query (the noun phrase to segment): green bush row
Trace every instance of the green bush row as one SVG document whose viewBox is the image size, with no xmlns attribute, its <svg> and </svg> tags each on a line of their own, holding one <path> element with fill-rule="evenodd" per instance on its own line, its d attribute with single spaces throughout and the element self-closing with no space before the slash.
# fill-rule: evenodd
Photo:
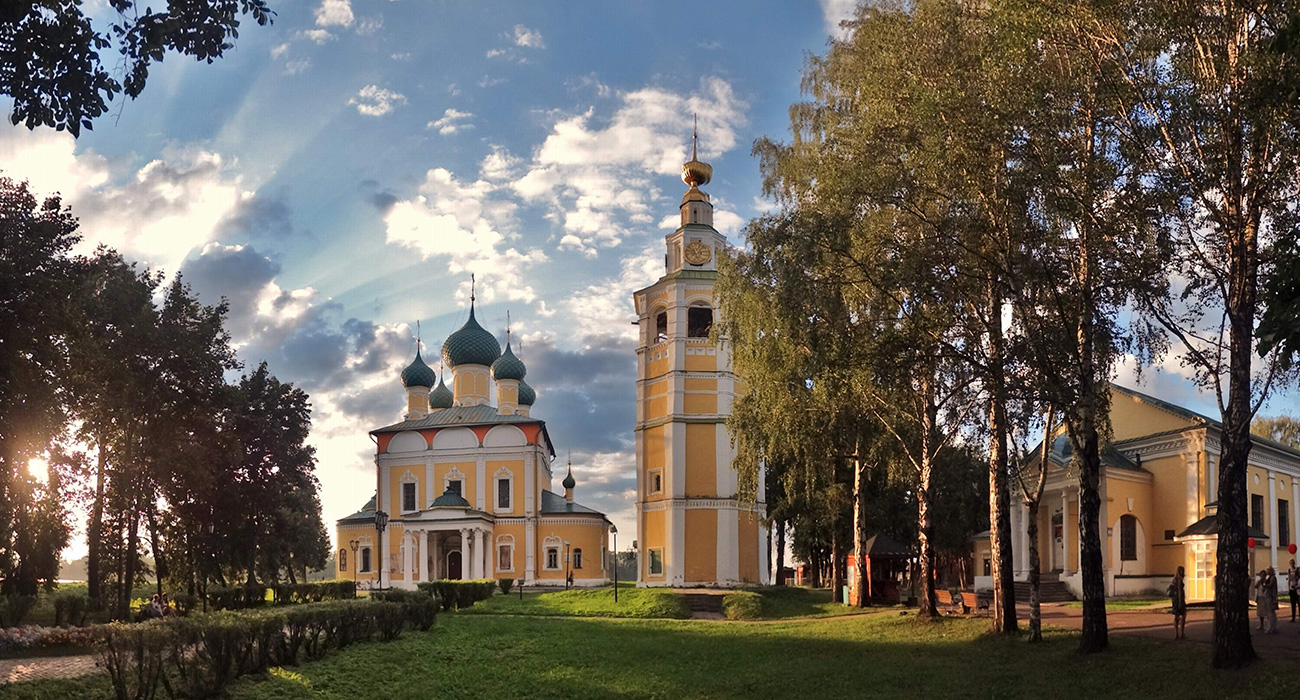
<svg viewBox="0 0 1300 700">
<path fill-rule="evenodd" d="M 219 696 L 234 678 L 276 666 L 291 665 L 361 641 L 395 639 L 407 623 L 406 607 L 399 603 L 375 600 L 371 601 L 335 601 L 246 612 L 223 611 L 209 615 L 157 620 L 136 624 L 116 623 L 99 627 L 98 651 L 102 667 L 107 671 L 116 697 L 120 700 L 140 700 L 154 697 L 161 687 L 172 698 L 197 698 Z"/>
<path fill-rule="evenodd" d="M 503 594 L 508 595 L 516 581 L 514 578 L 500 578 L 497 582 L 499 588 Z"/>
<path fill-rule="evenodd" d="M 68 626 L 80 627 L 84 625 L 91 608 L 89 598 L 84 592 L 70 591 L 57 594 L 53 596 L 54 618 L 54 624 L 59 627 Z"/>
<path fill-rule="evenodd" d="M 438 602 L 428 591 L 413 591 L 398 589 L 371 592 L 370 599 L 402 604 L 407 625 L 421 631 L 428 630 L 434 623 L 438 609 Z"/>
<path fill-rule="evenodd" d="M 18 626 L 36 604 L 37 600 L 36 596 L 11 594 L 11 595 L 0 596 L 0 627 L 11 627 Z"/>
<path fill-rule="evenodd" d="M 733 591 L 723 595 L 722 608 L 725 618 L 729 620 L 755 620 L 763 618 L 763 599 L 760 594 L 750 591 Z"/>
<path fill-rule="evenodd" d="M 207 594 L 209 608 L 216 610 L 240 610 L 259 607 L 273 601 L 278 604 L 305 603 L 351 599 L 356 597 L 356 583 L 349 580 L 330 580 L 295 584 L 278 584 L 270 587 L 263 585 L 249 585 L 210 589 Z M 272 594 L 269 602 L 267 594 L 268 589 Z"/>
<path fill-rule="evenodd" d="M 493 594 L 497 586 L 497 582 L 491 579 L 463 580 L 452 580 L 445 579 L 419 583 L 416 587 L 421 591 L 430 593 L 440 601 L 443 610 L 470 608 L 477 601 L 489 599 Z"/>
</svg>

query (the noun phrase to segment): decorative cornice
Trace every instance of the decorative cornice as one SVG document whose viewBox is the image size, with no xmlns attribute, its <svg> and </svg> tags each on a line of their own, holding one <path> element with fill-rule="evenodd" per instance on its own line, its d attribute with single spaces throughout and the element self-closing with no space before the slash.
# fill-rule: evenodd
<svg viewBox="0 0 1300 700">
<path fill-rule="evenodd" d="M 641 510 L 649 512 L 660 511 L 670 509 L 699 509 L 732 510 L 765 514 L 766 510 L 766 501 L 759 501 L 752 505 L 744 503 L 738 499 L 712 498 L 675 498 L 641 502 L 637 505 Z"/>
</svg>

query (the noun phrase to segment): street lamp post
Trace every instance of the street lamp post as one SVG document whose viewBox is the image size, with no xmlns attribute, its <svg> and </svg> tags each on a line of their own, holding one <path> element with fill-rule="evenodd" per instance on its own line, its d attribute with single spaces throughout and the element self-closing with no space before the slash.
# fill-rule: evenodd
<svg viewBox="0 0 1300 700">
<path fill-rule="evenodd" d="M 379 590 L 383 590 L 383 572 L 384 568 L 383 541 L 383 533 L 387 526 L 389 519 L 389 515 L 385 512 L 381 510 L 377 510 L 375 514 L 375 526 L 378 532 L 378 568 L 377 570 Z"/>
<path fill-rule="evenodd" d="M 618 567 L 617 530 L 617 526 L 611 523 L 610 530 L 613 540 L 613 570 L 614 592 L 614 600 L 617 605 L 618 599 Z"/>
<path fill-rule="evenodd" d="M 358 560 L 359 542 L 354 539 L 349 541 L 349 547 L 353 555 L 352 567 L 354 575 L 354 588 L 355 590 L 357 579 L 357 572 L 359 568 L 359 558 Z"/>
</svg>

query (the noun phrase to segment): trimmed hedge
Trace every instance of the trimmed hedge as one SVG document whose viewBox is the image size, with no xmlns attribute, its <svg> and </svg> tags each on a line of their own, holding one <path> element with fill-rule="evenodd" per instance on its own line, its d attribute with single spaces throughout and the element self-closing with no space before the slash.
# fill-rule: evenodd
<svg viewBox="0 0 1300 700">
<path fill-rule="evenodd" d="M 57 593 L 53 598 L 54 610 L 54 625 L 60 627 L 68 626 L 77 627 L 84 626 L 87 615 L 90 609 L 90 602 L 86 593 L 74 592 Z"/>
<path fill-rule="evenodd" d="M 497 582 L 491 579 L 463 580 L 452 580 L 444 579 L 433 581 L 418 583 L 417 589 L 431 594 L 439 600 L 444 611 L 455 609 L 462 609 L 471 607 L 476 602 L 490 598 L 493 594 L 497 586 Z"/>
<path fill-rule="evenodd" d="M 406 623 L 415 629 L 422 631 L 428 630 L 434 624 L 438 610 L 438 601 L 426 591 L 412 591 L 400 589 L 383 590 L 370 593 L 370 599 L 402 604 Z"/>
<path fill-rule="evenodd" d="M 263 606 L 270 602 L 281 604 L 312 603 L 333 600 L 343 600 L 356 598 L 356 583 L 349 580 L 331 580 L 325 581 L 290 584 L 240 586 L 208 590 L 208 603 L 210 608 L 216 610 L 241 610 Z M 267 590 L 272 591 L 272 601 L 267 600 Z"/>
<path fill-rule="evenodd" d="M 116 697 L 120 700 L 140 700 L 154 697 L 161 686 L 169 697 L 194 698 L 219 696 L 236 677 L 323 656 L 332 649 L 341 649 L 359 641 L 395 639 L 406 625 L 407 613 L 402 603 L 375 601 L 337 601 L 247 612 L 224 611 L 209 615 L 158 620 L 135 624 L 115 623 L 98 628 L 100 663 L 107 671 Z"/>
<path fill-rule="evenodd" d="M 723 595 L 722 608 L 725 618 L 729 620 L 757 620 L 763 618 L 763 599 L 760 594 L 750 591 L 734 591 Z"/>
<path fill-rule="evenodd" d="M 497 582 L 499 588 L 504 595 L 508 595 L 516 581 L 514 578 L 500 578 Z"/>
</svg>

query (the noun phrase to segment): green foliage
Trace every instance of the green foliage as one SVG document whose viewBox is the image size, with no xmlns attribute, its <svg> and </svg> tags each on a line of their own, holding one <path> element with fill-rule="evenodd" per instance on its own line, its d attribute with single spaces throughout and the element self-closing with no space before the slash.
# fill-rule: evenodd
<svg viewBox="0 0 1300 700">
<path fill-rule="evenodd" d="M 9 594 L 0 596 L 0 627 L 11 627 L 20 625 L 37 602 L 37 596 L 33 595 Z"/>
<path fill-rule="evenodd" d="M 443 579 L 434 581 L 422 582 L 417 584 L 417 589 L 433 596 L 440 602 L 444 611 L 466 609 L 481 601 L 491 599 L 497 587 L 497 581 L 490 579 L 466 580 Z"/>
<path fill-rule="evenodd" d="M 356 585 L 354 581 L 345 579 L 333 579 L 294 584 L 278 584 L 272 587 L 274 600 L 277 604 L 294 603 L 319 602 L 325 600 L 339 600 L 356 598 Z"/>
<path fill-rule="evenodd" d="M 434 624 L 438 610 L 438 601 L 427 591 L 411 591 L 400 589 L 393 589 L 385 591 L 377 591 L 370 594 L 371 599 L 402 604 L 408 626 L 421 631 L 429 629 Z"/>
<path fill-rule="evenodd" d="M 207 0 L 191 3 L 167 3 L 157 10 L 132 0 L 114 0 L 109 14 L 87 13 L 78 2 L 21 2 L 0 4 L 0 92 L 13 98 L 12 124 L 24 122 L 30 130 L 41 124 L 78 135 L 81 128 L 93 129 L 91 120 L 105 112 L 114 96 L 123 93 L 133 98 L 141 95 L 152 63 L 161 62 L 168 50 L 210 63 L 235 45 L 241 15 L 250 15 L 260 26 L 270 23 L 274 14 L 264 0 Z M 120 54 L 119 62 L 105 65 L 99 53 L 115 44 Z M 113 68 L 126 70 L 124 83 L 112 77 Z M 94 26 L 107 18 L 116 18 L 106 26 Z"/>
<path fill-rule="evenodd" d="M 1256 417 L 1251 424 L 1251 433 L 1269 439 L 1295 449 L 1300 449 L 1300 421 L 1289 415 L 1282 415 L 1273 417 Z"/>
<path fill-rule="evenodd" d="M 337 601 L 249 612 L 228 612 L 131 624 L 114 623 L 98 629 L 98 652 L 116 698 L 152 698 L 161 685 L 173 697 L 206 697 L 218 695 L 237 677 L 324 656 L 327 652 L 374 639 L 389 641 L 398 638 L 408 619 L 406 603 L 375 601 Z M 414 618 L 411 626 L 424 625 L 424 619 Z"/>
<path fill-rule="evenodd" d="M 689 618 L 691 613 L 683 597 L 671 589 L 653 588 L 637 588 L 630 586 L 620 586 L 616 604 L 613 588 L 577 589 L 539 593 L 525 593 L 520 601 L 519 596 L 496 596 L 466 611 L 471 614 L 493 614 L 555 616 L 647 618 Z"/>
<path fill-rule="evenodd" d="M 764 618 L 763 598 L 760 594 L 750 591 L 733 591 L 728 593 L 723 597 L 722 608 L 725 618 L 729 620 L 756 620 Z"/>
<path fill-rule="evenodd" d="M 90 602 L 85 592 L 75 591 L 68 591 L 54 594 L 55 626 L 81 626 L 85 624 L 86 617 L 90 607 Z"/>
<path fill-rule="evenodd" d="M 502 594 L 507 595 L 509 594 L 515 582 L 515 578 L 500 578 L 497 582 L 500 590 Z"/>
</svg>

